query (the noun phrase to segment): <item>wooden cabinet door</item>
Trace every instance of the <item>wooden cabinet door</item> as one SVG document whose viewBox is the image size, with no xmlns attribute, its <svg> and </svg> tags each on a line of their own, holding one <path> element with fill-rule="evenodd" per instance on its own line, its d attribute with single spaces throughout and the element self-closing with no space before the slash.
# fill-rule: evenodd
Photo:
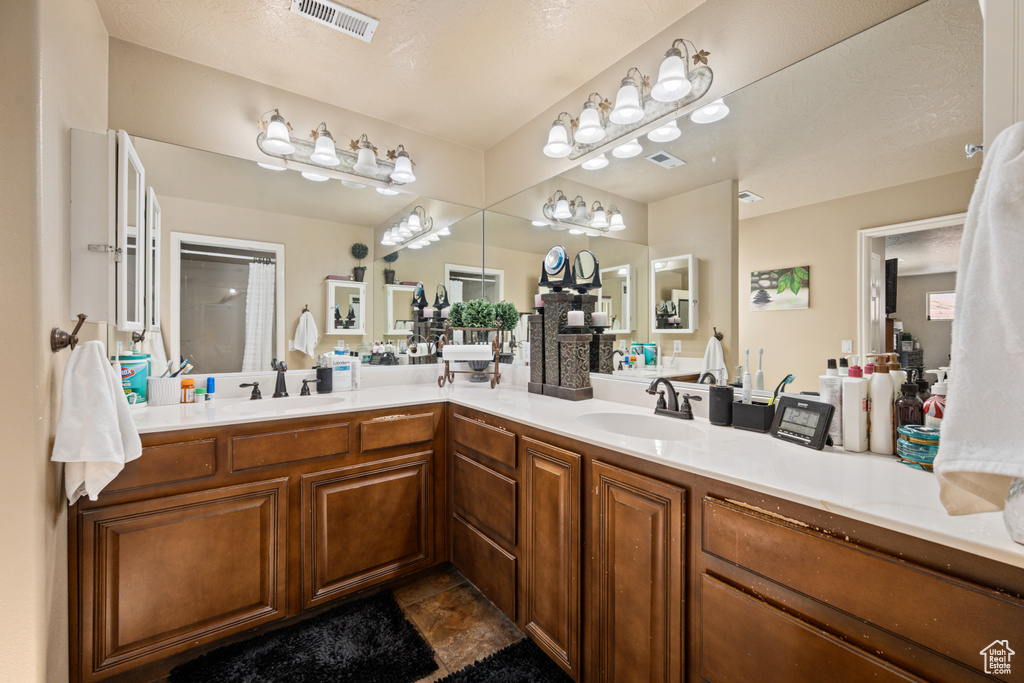
<svg viewBox="0 0 1024 683">
<path fill-rule="evenodd" d="M 98 680 L 209 641 L 279 618 L 285 609 L 287 478 L 88 510 L 80 514 L 81 671 L 84 681 Z"/>
<path fill-rule="evenodd" d="M 385 464 L 344 468 L 301 476 L 301 491 L 303 550 L 302 605 L 304 609 L 353 591 L 429 565 L 433 558 L 433 509 L 431 463 L 433 452 L 429 451 L 390 460 Z"/>
<path fill-rule="evenodd" d="M 674 682 L 683 681 L 684 635 L 684 514 L 685 491 L 656 480 L 598 462 L 592 462 L 591 521 L 594 560 L 593 585 L 590 589 L 595 612 L 593 645 L 596 679 L 601 681 Z"/>
<path fill-rule="evenodd" d="M 525 530 L 525 576 L 524 627 L 538 645 L 577 681 L 579 676 L 580 584 L 580 456 L 523 436 L 520 442 L 520 461 L 526 463 Z"/>
</svg>

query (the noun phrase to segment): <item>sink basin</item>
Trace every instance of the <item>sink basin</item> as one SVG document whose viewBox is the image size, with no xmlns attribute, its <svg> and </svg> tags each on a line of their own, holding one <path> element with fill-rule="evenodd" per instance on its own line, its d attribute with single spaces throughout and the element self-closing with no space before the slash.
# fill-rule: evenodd
<svg viewBox="0 0 1024 683">
<path fill-rule="evenodd" d="M 586 426 L 612 433 L 632 437 L 664 441 L 685 441 L 701 438 L 706 432 L 692 422 L 669 417 L 615 413 L 589 413 L 577 417 L 576 421 Z"/>
<path fill-rule="evenodd" d="M 341 397 L 325 395 L 327 396 L 293 396 L 278 398 L 277 399 L 266 397 L 260 400 L 242 402 L 224 406 L 223 411 L 245 415 L 272 414 L 292 414 L 301 413 L 311 409 L 322 409 L 336 405 L 340 407 L 345 399 Z"/>
</svg>

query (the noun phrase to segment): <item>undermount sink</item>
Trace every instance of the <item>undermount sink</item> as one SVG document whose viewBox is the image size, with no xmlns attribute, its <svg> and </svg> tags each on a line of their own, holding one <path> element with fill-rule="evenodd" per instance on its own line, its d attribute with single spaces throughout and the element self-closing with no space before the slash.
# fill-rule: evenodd
<svg viewBox="0 0 1024 683">
<path fill-rule="evenodd" d="M 274 398 L 268 397 L 258 400 L 252 400 L 241 403 L 232 404 L 224 407 L 223 411 L 241 414 L 292 414 L 311 409 L 319 409 L 342 404 L 345 399 L 341 397 L 329 396 L 290 396 L 288 397 Z"/>
<path fill-rule="evenodd" d="M 703 429 L 692 422 L 670 417 L 614 413 L 589 413 L 577 417 L 576 421 L 586 426 L 612 433 L 632 437 L 664 441 L 685 441 L 701 438 L 705 433 Z"/>
</svg>

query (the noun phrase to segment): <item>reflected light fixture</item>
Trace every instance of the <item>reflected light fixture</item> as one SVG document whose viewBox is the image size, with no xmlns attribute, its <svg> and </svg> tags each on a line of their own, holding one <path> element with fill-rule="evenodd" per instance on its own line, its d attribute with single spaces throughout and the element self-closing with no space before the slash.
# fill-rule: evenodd
<svg viewBox="0 0 1024 683">
<path fill-rule="evenodd" d="M 649 132 L 647 136 L 650 141 L 659 143 L 672 141 L 680 137 L 681 133 L 676 120 L 672 120 L 666 124 L 655 129 Z"/>
<path fill-rule="evenodd" d="M 301 175 L 308 180 L 316 182 L 323 182 L 329 180 L 329 177 L 324 175 L 309 171 L 302 171 Z"/>
<path fill-rule="evenodd" d="M 590 225 L 595 228 L 605 228 L 609 227 L 608 216 L 604 209 L 598 201 L 595 201 L 591 207 L 590 218 Z"/>
<path fill-rule="evenodd" d="M 716 122 L 725 118 L 730 112 L 729 108 L 721 98 L 691 113 L 690 118 L 694 123 L 705 124 Z"/>
<path fill-rule="evenodd" d="M 446 226 L 439 230 L 437 234 L 443 236 L 447 236 L 451 235 L 451 232 L 448 226 Z"/>
<path fill-rule="evenodd" d="M 431 242 L 436 242 L 440 241 L 440 236 L 436 233 L 428 235 L 426 239 L 430 241 Z"/>
<path fill-rule="evenodd" d="M 622 80 L 616 98 L 615 105 L 608 118 L 613 123 L 621 125 L 634 123 L 643 119 L 644 111 L 641 105 L 642 94 L 641 90 L 646 79 L 636 67 L 632 67 L 627 73 L 626 77 Z M 639 78 L 640 86 L 632 76 L 634 70 Z"/>
<path fill-rule="evenodd" d="M 628 274 L 628 272 L 626 268 L 622 268 L 618 269 L 617 274 L 618 275 L 624 276 Z"/>
<path fill-rule="evenodd" d="M 625 226 L 621 215 L 616 207 L 612 206 L 606 211 L 599 201 L 594 201 L 589 210 L 586 201 L 579 195 L 570 202 L 561 190 L 557 190 L 542 207 L 542 214 L 555 222 L 550 224 L 551 230 L 564 230 L 569 227 L 571 234 L 593 234 L 591 228 L 604 232 L 624 230 Z"/>
<path fill-rule="evenodd" d="M 366 185 L 349 180 L 345 179 L 342 179 L 341 182 L 342 185 L 348 188 L 357 190 L 364 189 Z"/>
<path fill-rule="evenodd" d="M 567 156 L 572 150 L 572 146 L 570 143 L 570 131 L 577 122 L 566 112 L 561 112 L 553 123 L 548 136 L 548 140 L 543 149 L 544 154 L 553 158 L 561 158 Z M 567 117 L 568 121 L 563 121 L 563 117 Z"/>
<path fill-rule="evenodd" d="M 413 249 L 421 249 L 423 245 L 418 242 L 413 242 L 408 245 L 408 248 Z"/>
<path fill-rule="evenodd" d="M 573 210 L 573 220 L 581 222 L 585 222 L 589 224 L 590 218 L 586 202 L 579 194 L 572 202 Z"/>
<path fill-rule="evenodd" d="M 676 39 L 666 53 L 659 69 L 658 79 L 651 92 L 652 99 L 664 103 L 676 101 L 688 95 L 692 89 L 692 84 L 688 76 L 688 68 L 687 61 L 678 47 L 680 44 L 687 53 L 687 59 L 689 54 L 685 39 Z M 694 46 L 694 52 L 698 52 Z"/>
<path fill-rule="evenodd" d="M 535 227 L 544 227 L 550 224 L 545 221 L 534 220 L 530 223 Z"/>
<path fill-rule="evenodd" d="M 367 134 L 363 134 L 358 142 L 353 141 L 353 146 L 358 149 L 357 160 L 353 166 L 353 170 L 364 175 L 375 175 L 379 170 L 376 159 L 375 149 L 368 139 Z"/>
<path fill-rule="evenodd" d="M 547 208 L 553 204 L 553 209 L 551 213 L 552 218 L 560 220 L 564 220 L 572 217 L 572 210 L 569 205 L 569 201 L 560 190 L 555 193 L 553 198 L 549 200 L 548 205 L 545 205 L 545 215 L 548 214 Z"/>
<path fill-rule="evenodd" d="M 311 160 L 319 164 L 327 166 L 336 166 L 341 163 L 336 151 L 334 138 L 326 127 L 326 123 L 322 122 L 317 128 L 312 131 L 311 136 L 315 142 L 315 147 L 313 152 L 310 156 Z"/>
<path fill-rule="evenodd" d="M 584 105 L 578 121 L 578 127 L 575 134 L 575 140 L 585 144 L 595 143 L 603 139 L 606 134 L 599 106 L 608 107 L 607 101 L 599 94 L 595 92 L 590 95 Z M 593 101 L 596 96 L 598 101 Z"/>
<path fill-rule="evenodd" d="M 609 163 L 607 156 L 603 153 L 583 163 L 580 166 L 585 170 L 598 170 L 606 167 Z"/>
<path fill-rule="evenodd" d="M 585 232 L 583 229 L 579 228 L 571 228 L 568 230 L 569 234 L 579 235 L 580 234 L 584 234 Z"/>
<path fill-rule="evenodd" d="M 392 228 L 386 229 L 381 241 L 381 244 L 387 246 L 394 246 L 396 243 L 392 236 Z"/>
<path fill-rule="evenodd" d="M 263 143 L 267 150 L 277 154 L 285 155 L 292 154 L 295 150 L 295 146 L 291 143 L 289 133 L 292 129 L 290 124 L 281 116 L 277 108 L 264 113 L 264 117 L 272 110 L 273 114 L 268 122 L 261 120 L 258 126 L 267 133 Z"/>
<path fill-rule="evenodd" d="M 416 206 L 409 216 L 408 221 L 409 228 L 414 232 L 419 232 L 423 230 L 430 232 L 433 227 L 433 220 L 426 213 L 425 209 L 421 206 Z"/>
<path fill-rule="evenodd" d="M 643 153 L 643 148 L 636 137 L 633 139 L 614 148 L 612 152 L 613 155 L 618 158 L 631 158 Z"/>
<path fill-rule="evenodd" d="M 404 238 L 408 238 L 412 236 L 412 232 L 409 227 L 407 219 L 403 219 L 399 225 L 398 228 L 397 234 Z"/>
<path fill-rule="evenodd" d="M 412 169 L 412 163 L 410 158 L 403 145 L 400 144 L 394 153 L 394 159 L 395 167 L 390 177 L 395 183 L 405 184 L 413 182 L 416 179 Z M 389 159 L 393 153 L 389 151 Z"/>
<path fill-rule="evenodd" d="M 388 187 L 377 187 L 376 190 L 379 193 L 386 196 L 392 196 L 400 194 L 399 191 L 393 189 Z"/>
<path fill-rule="evenodd" d="M 608 211 L 610 215 L 610 221 L 608 229 L 609 232 L 614 232 L 621 231 L 626 229 L 622 216 L 618 209 L 613 204 Z"/>
<path fill-rule="evenodd" d="M 277 164 L 270 162 L 265 162 L 261 161 L 256 164 L 265 169 L 273 171 L 283 171 L 287 169 L 283 164 Z"/>
</svg>

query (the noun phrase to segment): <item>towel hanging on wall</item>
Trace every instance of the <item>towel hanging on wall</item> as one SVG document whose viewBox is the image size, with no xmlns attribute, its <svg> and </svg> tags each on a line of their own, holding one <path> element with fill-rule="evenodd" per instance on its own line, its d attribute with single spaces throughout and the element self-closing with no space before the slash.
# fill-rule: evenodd
<svg viewBox="0 0 1024 683">
<path fill-rule="evenodd" d="M 306 308 L 300 317 L 296 330 L 294 340 L 295 350 L 299 351 L 313 358 L 316 356 L 316 346 L 320 339 L 320 335 L 314 317 L 310 311 Z"/>
</svg>

